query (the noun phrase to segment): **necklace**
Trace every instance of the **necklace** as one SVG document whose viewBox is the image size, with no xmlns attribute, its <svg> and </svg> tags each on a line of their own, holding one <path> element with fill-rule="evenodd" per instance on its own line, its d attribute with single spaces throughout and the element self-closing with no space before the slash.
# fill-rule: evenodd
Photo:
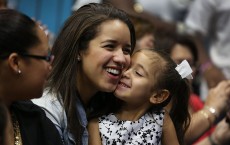
<svg viewBox="0 0 230 145">
<path fill-rule="evenodd" d="M 13 127 L 14 133 L 14 145 L 22 145 L 22 140 L 20 131 L 19 124 L 16 117 L 13 113 L 13 111 L 11 116 L 12 116 Z"/>
</svg>

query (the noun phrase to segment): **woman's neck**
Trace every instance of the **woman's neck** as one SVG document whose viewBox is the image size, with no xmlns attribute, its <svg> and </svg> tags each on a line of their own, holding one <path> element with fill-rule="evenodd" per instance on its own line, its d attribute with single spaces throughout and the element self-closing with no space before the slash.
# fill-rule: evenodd
<svg viewBox="0 0 230 145">
<path fill-rule="evenodd" d="M 0 95 L 1 101 L 3 101 L 5 105 L 9 108 L 12 103 L 13 102 L 9 99 L 13 97 L 8 96 L 10 95 L 8 94 L 4 91 L 3 92 L 4 88 L 3 90 L 1 86 L 0 87 Z"/>
<path fill-rule="evenodd" d="M 84 104 L 85 105 L 87 105 L 94 94 L 95 95 L 97 93 L 98 89 L 95 89 L 97 88 L 93 85 L 92 84 L 85 76 L 85 74 L 83 74 L 81 70 L 79 70 L 77 80 L 76 79 L 77 83 L 77 89 L 80 96 L 78 96 L 82 98 L 80 98 Z"/>
<path fill-rule="evenodd" d="M 90 90 L 86 91 L 88 90 L 84 88 L 85 89 L 81 88 L 83 89 L 79 88 L 77 88 L 78 91 L 80 96 L 79 96 L 82 101 L 84 104 L 85 105 L 87 105 L 94 94 L 96 94 L 96 92 L 94 93 L 95 92 L 90 92 Z"/>
</svg>

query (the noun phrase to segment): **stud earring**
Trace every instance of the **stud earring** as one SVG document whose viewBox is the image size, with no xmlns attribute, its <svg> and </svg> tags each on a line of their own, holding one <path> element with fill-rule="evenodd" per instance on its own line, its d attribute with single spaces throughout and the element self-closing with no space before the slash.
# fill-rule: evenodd
<svg viewBox="0 0 230 145">
<path fill-rule="evenodd" d="M 80 56 L 78 56 L 77 59 L 79 62 L 81 60 Z"/>
<path fill-rule="evenodd" d="M 21 74 L 21 70 L 18 70 L 18 74 Z"/>
</svg>

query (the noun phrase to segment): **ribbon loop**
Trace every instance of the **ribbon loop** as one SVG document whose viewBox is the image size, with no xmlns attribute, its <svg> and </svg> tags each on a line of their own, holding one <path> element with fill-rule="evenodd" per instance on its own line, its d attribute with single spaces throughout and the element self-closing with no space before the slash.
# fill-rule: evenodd
<svg viewBox="0 0 230 145">
<path fill-rule="evenodd" d="M 192 75 L 191 75 L 193 71 L 192 70 L 188 62 L 186 61 L 188 60 L 183 60 L 179 65 L 178 64 L 176 68 L 175 68 L 181 76 L 183 80 L 185 78 L 189 79 L 193 79 Z"/>
</svg>

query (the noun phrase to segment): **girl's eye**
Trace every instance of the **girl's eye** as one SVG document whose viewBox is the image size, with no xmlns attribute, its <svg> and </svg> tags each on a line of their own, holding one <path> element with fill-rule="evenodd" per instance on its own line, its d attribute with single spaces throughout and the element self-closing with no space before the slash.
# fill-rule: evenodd
<svg viewBox="0 0 230 145">
<path fill-rule="evenodd" d="M 137 75 L 142 77 L 143 75 L 137 71 L 134 72 L 137 74 Z"/>
</svg>

